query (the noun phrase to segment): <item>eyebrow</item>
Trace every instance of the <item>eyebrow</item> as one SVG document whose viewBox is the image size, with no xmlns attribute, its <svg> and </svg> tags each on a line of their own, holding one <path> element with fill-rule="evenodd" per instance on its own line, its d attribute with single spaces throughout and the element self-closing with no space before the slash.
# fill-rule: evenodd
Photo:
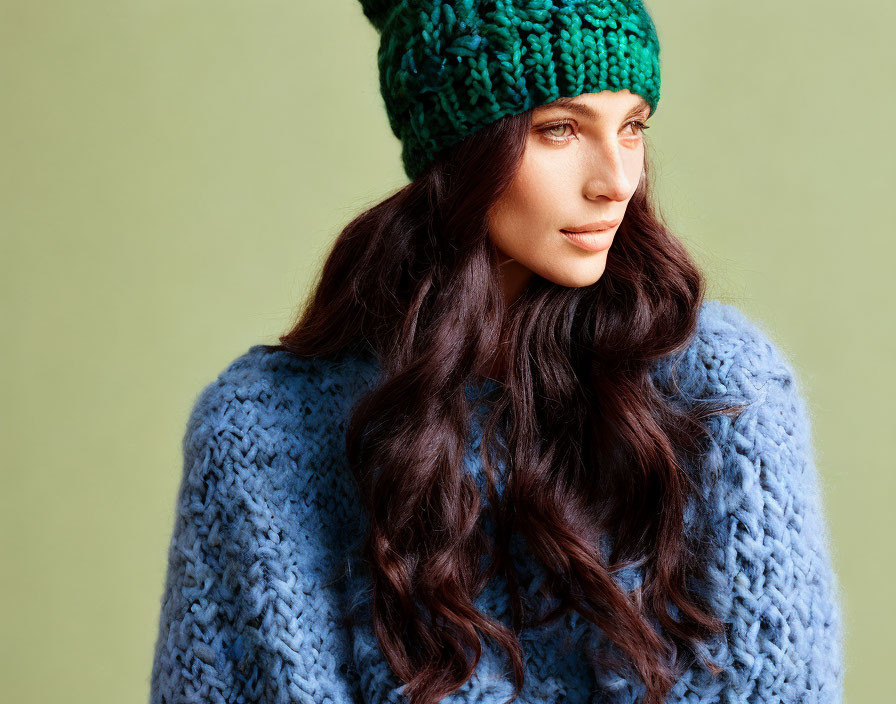
<svg viewBox="0 0 896 704">
<path fill-rule="evenodd" d="M 574 101 L 574 99 L 569 97 L 560 97 L 554 101 L 545 105 L 539 106 L 542 110 L 548 110 L 554 108 L 560 108 L 569 110 L 592 120 L 598 120 L 598 113 L 588 106 L 579 102 Z M 629 117 L 651 106 L 642 98 L 625 116 Z"/>
</svg>

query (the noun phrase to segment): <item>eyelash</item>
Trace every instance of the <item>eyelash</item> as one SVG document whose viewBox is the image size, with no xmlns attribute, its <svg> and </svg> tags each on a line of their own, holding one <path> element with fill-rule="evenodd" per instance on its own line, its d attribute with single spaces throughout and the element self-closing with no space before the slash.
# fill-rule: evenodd
<svg viewBox="0 0 896 704">
<path fill-rule="evenodd" d="M 564 120 L 544 126 L 536 131 L 540 134 L 544 134 L 558 127 L 569 125 L 575 128 L 575 123 L 570 120 Z M 626 126 L 631 125 L 637 125 L 638 133 L 641 134 L 650 127 L 640 120 L 634 120 L 629 122 Z M 573 137 L 571 136 L 567 138 L 549 138 L 549 141 L 559 144 L 564 144 L 570 141 Z"/>
</svg>

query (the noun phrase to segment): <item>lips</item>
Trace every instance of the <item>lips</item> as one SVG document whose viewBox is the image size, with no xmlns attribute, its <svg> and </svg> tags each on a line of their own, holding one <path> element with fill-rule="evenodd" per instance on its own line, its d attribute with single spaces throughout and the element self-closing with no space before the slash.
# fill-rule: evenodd
<svg viewBox="0 0 896 704">
<path fill-rule="evenodd" d="M 573 233 L 581 233 L 598 232 L 614 228 L 618 225 L 620 221 L 616 221 L 604 220 L 606 221 L 593 222 L 582 226 L 570 228 L 563 228 L 561 231 Z"/>
<path fill-rule="evenodd" d="M 611 228 L 598 232 L 569 232 L 561 230 L 561 233 L 571 242 L 579 248 L 595 252 L 603 251 L 610 247 L 614 237 L 613 229 Z"/>
</svg>

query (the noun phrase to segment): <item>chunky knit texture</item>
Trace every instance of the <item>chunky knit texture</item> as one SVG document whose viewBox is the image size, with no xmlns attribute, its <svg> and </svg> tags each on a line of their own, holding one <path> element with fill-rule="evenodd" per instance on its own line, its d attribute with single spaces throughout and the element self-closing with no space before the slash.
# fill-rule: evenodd
<svg viewBox="0 0 896 704">
<path fill-rule="evenodd" d="M 406 701 L 366 618 L 351 626 L 341 622 L 347 612 L 369 614 L 369 579 L 359 558 L 364 523 L 357 490 L 346 465 L 343 431 L 351 403 L 377 380 L 378 366 L 369 359 L 303 360 L 255 344 L 201 391 L 189 418 L 183 442 L 183 475 L 177 499 L 151 679 L 150 704 L 216 703 L 375 704 Z M 842 702 L 842 657 L 840 600 L 811 443 L 810 419 L 792 367 L 759 326 L 730 305 L 708 300 L 701 309 L 697 334 L 686 350 L 656 366 L 659 374 L 677 362 L 682 380 L 681 393 L 691 397 L 729 396 L 752 403 L 737 420 L 719 416 L 710 422 L 713 441 L 705 457 L 705 471 L 713 474 L 700 504 L 712 530 L 709 582 L 713 608 L 728 626 L 708 650 L 725 671 L 716 680 L 695 663 L 676 684 L 667 701 L 814 704 Z M 527 671 L 521 703 L 635 703 L 644 694 L 643 685 L 594 668 L 584 654 L 601 644 L 600 631 L 575 615 L 522 633 Z M 499 704 L 513 692 L 506 656 L 488 641 L 474 677 L 444 703 Z M 507 593 L 496 579 L 476 601 L 478 607 L 508 623 Z M 543 572 L 525 557 L 525 545 L 515 543 L 525 569 L 521 589 L 533 596 Z M 474 431 L 464 469 L 479 477 L 477 410 L 473 412 Z M 629 590 L 641 577 L 622 572 L 618 582 Z M 492 381 L 481 387 L 467 386 L 471 401 L 494 386 Z"/>
<path fill-rule="evenodd" d="M 655 27 L 641 0 L 360 0 L 365 15 L 381 34 L 378 55 L 380 87 L 392 131 L 402 142 L 402 162 L 409 178 L 414 181 L 442 151 L 503 116 L 520 113 L 563 96 L 572 97 L 585 93 L 627 89 L 645 98 L 654 113 L 660 96 L 659 43 Z"/>
</svg>

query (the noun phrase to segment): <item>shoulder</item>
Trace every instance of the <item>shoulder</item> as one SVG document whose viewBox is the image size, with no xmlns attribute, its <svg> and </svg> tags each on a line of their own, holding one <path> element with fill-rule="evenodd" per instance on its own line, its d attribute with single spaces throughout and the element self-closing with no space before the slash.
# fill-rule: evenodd
<svg viewBox="0 0 896 704">
<path fill-rule="evenodd" d="M 691 398 L 714 398 L 723 397 L 734 402 L 751 402 L 763 394 L 769 380 L 775 379 L 789 383 L 795 379 L 794 369 L 786 349 L 760 320 L 751 317 L 734 305 L 717 300 L 707 300 L 701 305 L 695 333 L 684 349 L 664 360 L 663 368 L 675 367 L 682 393 Z"/>
<path fill-rule="evenodd" d="M 199 440 L 228 431 L 236 433 L 256 432 L 260 434 L 273 430 L 319 429 L 326 420 L 340 417 L 368 381 L 372 370 L 370 363 L 362 357 L 351 355 L 329 358 L 300 358 L 277 346 L 256 343 L 233 359 L 213 380 L 202 387 L 195 399 L 188 418 L 186 437 Z"/>
<path fill-rule="evenodd" d="M 358 394 L 371 383 L 371 373 L 376 370 L 365 358 L 348 354 L 330 358 L 299 358 L 276 346 L 254 345 L 228 363 L 215 379 L 201 388 L 191 410 L 183 440 L 184 460 L 183 501 L 189 505 L 198 496 L 204 511 L 214 504 L 228 517 L 226 523 L 234 525 L 248 521 L 277 523 L 285 538 L 307 541 L 312 533 L 325 543 L 324 532 L 335 533 L 351 522 L 356 501 L 351 500 L 352 478 L 345 461 L 345 421 Z"/>
<path fill-rule="evenodd" d="M 345 423 L 358 394 L 371 383 L 372 366 L 362 357 L 343 355 L 337 358 L 299 358 L 278 347 L 255 344 L 229 362 L 212 381 L 201 387 L 190 410 L 182 441 L 184 491 L 195 490 L 204 496 L 210 488 L 217 502 L 244 507 L 270 498 L 279 506 L 283 498 L 300 494 L 310 497 L 331 496 L 350 489 L 350 477 L 342 463 L 345 446 Z"/>
<path fill-rule="evenodd" d="M 753 452 L 778 446 L 785 436 L 790 449 L 806 450 L 810 439 L 810 416 L 801 378 L 785 345 L 774 337 L 763 324 L 749 317 L 734 306 L 711 300 L 704 305 L 694 345 L 696 357 L 704 370 L 704 385 L 710 393 L 725 395 L 747 405 L 747 410 L 733 421 L 731 430 L 742 438 L 750 437 Z"/>
</svg>

